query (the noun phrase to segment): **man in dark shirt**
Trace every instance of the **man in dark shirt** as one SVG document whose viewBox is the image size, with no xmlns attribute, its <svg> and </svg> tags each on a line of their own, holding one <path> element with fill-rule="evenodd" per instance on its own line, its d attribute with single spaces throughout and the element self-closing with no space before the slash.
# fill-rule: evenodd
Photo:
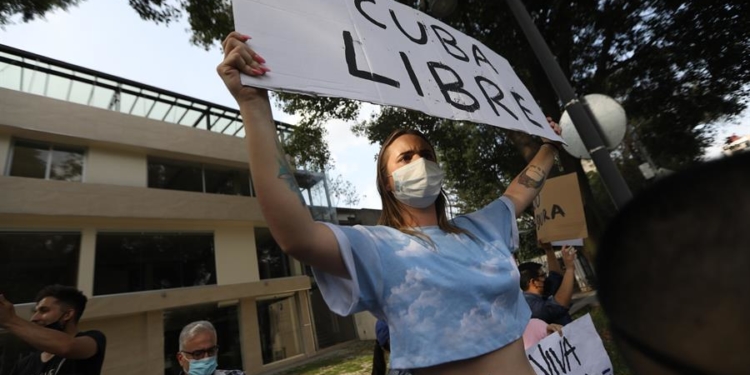
<svg viewBox="0 0 750 375">
<path fill-rule="evenodd" d="M 548 261 L 549 275 L 545 274 L 540 263 L 529 262 L 519 265 L 521 288 L 524 292 L 524 296 L 532 312 L 532 317 L 542 320 L 549 324 L 556 324 L 565 325 L 571 322 L 572 318 L 568 312 L 571 302 L 574 287 L 575 275 L 575 264 L 576 252 L 575 248 L 566 246 L 562 249 L 563 261 L 565 268 L 564 274 L 560 268 L 553 250 L 549 244 L 544 244 L 543 247 L 547 254 Z"/>
<path fill-rule="evenodd" d="M 51 285 L 42 289 L 37 296 L 35 310 L 30 322 L 25 321 L 16 315 L 13 304 L 0 295 L 0 326 L 38 350 L 18 361 L 10 375 L 100 375 L 106 348 L 106 337 L 100 332 L 95 330 L 82 332 L 78 332 L 78 322 L 85 309 L 87 299 L 82 292 L 72 287 L 57 285 Z"/>
</svg>

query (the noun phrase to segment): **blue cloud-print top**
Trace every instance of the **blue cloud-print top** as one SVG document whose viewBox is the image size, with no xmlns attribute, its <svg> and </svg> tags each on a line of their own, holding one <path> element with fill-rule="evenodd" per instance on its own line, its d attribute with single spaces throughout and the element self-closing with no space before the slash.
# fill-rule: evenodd
<svg viewBox="0 0 750 375">
<path fill-rule="evenodd" d="M 391 369 L 415 369 L 475 357 L 498 349 L 520 338 L 530 318 L 530 311 L 519 287 L 519 273 L 511 253 L 517 247 L 518 237 L 513 203 L 504 196 L 477 212 L 454 218 L 454 224 L 471 232 L 475 238 L 462 234 L 449 234 L 436 227 L 421 227 L 421 231 L 429 237 L 433 243 L 385 226 L 362 226 L 348 227 L 329 225 L 338 240 L 340 250 L 351 279 L 341 278 L 314 269 L 315 278 L 330 309 L 341 316 L 367 310 L 388 322 L 391 338 Z"/>
</svg>

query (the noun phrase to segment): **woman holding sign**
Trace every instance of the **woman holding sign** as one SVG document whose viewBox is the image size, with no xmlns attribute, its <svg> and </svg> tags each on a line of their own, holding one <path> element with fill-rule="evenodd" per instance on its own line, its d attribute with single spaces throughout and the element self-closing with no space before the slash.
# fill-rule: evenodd
<svg viewBox="0 0 750 375">
<path fill-rule="evenodd" d="M 223 43 L 225 59 L 216 69 L 239 105 L 244 123 L 254 184 L 263 214 L 276 241 L 286 253 L 313 267 L 316 279 L 331 310 L 344 316 L 366 309 L 388 322 L 391 338 L 391 368 L 403 373 L 432 374 L 534 374 L 525 355 L 521 337 L 531 315 L 519 287 L 519 274 L 511 253 L 517 246 L 516 216 L 528 206 L 539 191 L 552 165 L 558 146 L 547 141 L 525 170 L 512 182 L 502 197 L 479 211 L 450 220 L 446 217 L 446 197 L 441 188 L 443 175 L 432 146 L 420 132 L 409 130 L 396 131 L 384 142 L 377 160 L 377 182 L 383 208 L 379 227 L 346 227 L 313 221 L 297 186 L 291 169 L 279 144 L 267 91 L 241 85 L 240 75 L 261 76 L 269 72 L 264 59 L 247 45 L 249 38 L 233 31 Z M 551 122 L 558 134 L 560 127 Z"/>
</svg>

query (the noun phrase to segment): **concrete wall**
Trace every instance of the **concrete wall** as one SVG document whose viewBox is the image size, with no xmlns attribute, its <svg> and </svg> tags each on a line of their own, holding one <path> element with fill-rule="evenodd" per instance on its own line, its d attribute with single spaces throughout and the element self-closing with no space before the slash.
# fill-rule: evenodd
<svg viewBox="0 0 750 375">
<path fill-rule="evenodd" d="M 124 316 L 82 322 L 82 330 L 96 329 L 103 332 L 107 339 L 107 345 L 104 364 L 102 370 L 102 374 L 137 374 L 160 375 L 164 374 L 164 354 L 163 321 L 161 310 Z"/>
<path fill-rule="evenodd" d="M 87 151 L 87 155 L 85 163 L 85 178 L 84 182 L 139 187 L 147 187 L 147 180 L 148 176 L 147 165 L 147 157 L 145 153 L 142 153 L 97 147 L 90 147 Z"/>
<path fill-rule="evenodd" d="M 18 137 L 91 147 L 100 146 L 144 153 L 156 156 L 168 157 L 238 167 L 247 167 L 248 158 L 245 139 L 217 133 L 86 106 L 0 88 L 0 132 L 11 133 Z"/>
<path fill-rule="evenodd" d="M 220 227 L 215 229 L 214 236 L 216 256 L 217 282 L 220 285 L 224 285 L 257 281 L 260 281 L 254 230 L 252 226 L 244 226 L 240 227 Z"/>
<path fill-rule="evenodd" d="M 243 139 L 9 90 L 0 89 L 0 166 L 5 172 L 11 139 L 20 138 L 87 148 L 83 182 L 68 182 L 6 176 L 0 176 L 0 230 L 76 231 L 82 233 L 78 270 L 77 286 L 89 296 L 93 295 L 97 231 L 197 231 L 214 233 L 217 274 L 217 285 L 91 297 L 82 324 L 83 329 L 99 328 L 107 335 L 108 345 L 103 374 L 162 374 L 164 370 L 163 314 L 165 310 L 200 304 L 238 301 L 243 357 L 246 374 L 256 374 L 277 369 L 315 353 L 315 346 L 309 297 L 310 279 L 305 276 L 260 281 L 255 246 L 254 227 L 265 226 L 256 198 L 154 189 L 147 188 L 147 157 L 152 156 L 239 168 L 247 168 L 247 150 Z M 256 300 L 294 295 L 294 302 L 286 311 L 295 311 L 296 318 L 285 331 L 293 336 L 285 340 L 300 344 L 293 348 L 293 358 L 262 366 Z M 29 319 L 30 304 L 15 307 L 20 316 Z"/>
<path fill-rule="evenodd" d="M 206 220 L 258 223 L 264 222 L 257 200 L 253 197 L 235 196 L 134 187 L 87 183 L 45 180 L 10 176 L 0 176 L 0 213 L 22 215 L 65 216 L 85 217 L 149 219 Z"/>
</svg>

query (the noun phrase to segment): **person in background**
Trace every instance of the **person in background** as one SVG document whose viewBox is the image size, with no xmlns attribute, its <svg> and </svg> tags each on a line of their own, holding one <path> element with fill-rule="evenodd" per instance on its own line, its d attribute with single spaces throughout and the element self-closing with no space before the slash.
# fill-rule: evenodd
<svg viewBox="0 0 750 375">
<path fill-rule="evenodd" d="M 568 311 L 569 311 L 574 290 L 576 249 L 571 246 L 565 246 L 562 250 L 563 262 L 565 266 L 564 273 L 560 268 L 551 246 L 544 246 L 548 259 L 549 274 L 544 273 L 542 265 L 534 262 L 527 262 L 519 265 L 520 276 L 520 285 L 526 300 L 532 311 L 532 318 L 537 318 L 549 324 L 565 325 L 573 321 Z M 547 285 L 558 285 L 557 290 L 546 290 Z M 557 281 L 560 277 L 561 281 Z"/>
<path fill-rule="evenodd" d="M 739 375 L 750 373 L 750 290 L 747 276 L 750 262 L 750 154 L 743 154 L 701 164 L 666 177 L 643 190 L 619 212 L 609 225 L 599 243 L 595 264 L 599 282 L 598 297 L 609 321 L 614 340 L 634 373 L 654 375 L 693 374 Z"/>
<path fill-rule="evenodd" d="M 37 350 L 19 361 L 11 371 L 11 375 L 100 375 L 106 351 L 106 336 L 98 330 L 79 331 L 78 324 L 84 312 L 88 298 L 79 290 L 71 286 L 51 285 L 40 290 L 36 298 L 36 304 L 30 322 L 25 321 L 16 315 L 13 304 L 0 295 L 0 326 Z"/>
<path fill-rule="evenodd" d="M 563 326 L 556 324 L 548 324 L 540 319 L 532 318 L 524 331 L 523 336 L 524 348 L 527 350 L 549 335 L 556 332 L 561 336 L 563 335 L 562 330 Z"/>
<path fill-rule="evenodd" d="M 213 325 L 207 321 L 197 321 L 188 324 L 183 328 L 179 336 L 179 351 L 177 354 L 177 359 L 182 369 L 181 374 L 188 375 L 244 375 L 243 370 L 218 370 L 217 356 L 219 349 L 217 345 L 217 334 Z"/>
</svg>

